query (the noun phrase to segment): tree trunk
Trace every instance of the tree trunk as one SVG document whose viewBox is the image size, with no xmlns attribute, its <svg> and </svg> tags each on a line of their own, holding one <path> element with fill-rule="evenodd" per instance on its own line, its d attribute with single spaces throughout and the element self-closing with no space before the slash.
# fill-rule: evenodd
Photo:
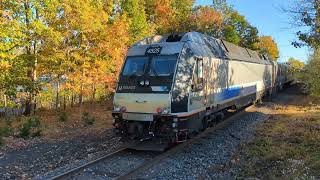
<svg viewBox="0 0 320 180">
<path fill-rule="evenodd" d="M 82 106 L 83 100 L 83 83 L 81 82 L 80 88 L 79 101 L 80 106 Z"/>
<path fill-rule="evenodd" d="M 65 92 L 64 90 L 63 101 L 64 101 L 63 106 L 63 110 L 66 110 L 66 97 Z"/>
<path fill-rule="evenodd" d="M 60 79 L 58 75 L 57 85 L 56 96 L 56 109 L 57 111 L 60 106 L 58 105 L 60 104 L 59 99 L 60 83 Z"/>
<path fill-rule="evenodd" d="M 92 85 L 92 102 L 95 102 L 96 86 L 94 82 Z"/>
<path fill-rule="evenodd" d="M 32 80 L 34 84 L 36 84 L 37 78 L 37 70 L 38 60 L 37 56 L 36 43 L 34 43 L 34 61 L 32 76 Z M 37 94 L 35 93 L 37 93 L 33 88 L 32 92 L 33 96 L 32 96 L 33 112 L 34 116 L 36 114 L 36 110 L 37 106 L 36 98 Z"/>
<path fill-rule="evenodd" d="M 33 96 L 32 98 L 33 92 L 28 92 L 29 96 L 26 99 L 25 106 L 25 110 L 24 115 L 28 116 L 29 115 L 31 114 L 32 108 L 32 102 Z M 30 21 L 29 13 L 29 2 L 27 1 L 24 2 L 25 18 L 25 23 L 27 27 L 29 27 Z M 25 48 L 26 48 L 26 53 L 27 55 L 31 55 L 31 42 L 29 46 L 28 44 Z M 27 71 L 27 75 L 32 81 L 33 75 L 32 70 L 31 69 L 28 73 Z"/>
<path fill-rule="evenodd" d="M 27 116 L 31 114 L 31 102 L 30 98 L 31 100 L 31 95 L 29 95 L 29 96 L 26 100 L 25 104 L 25 108 L 24 115 Z"/>
<path fill-rule="evenodd" d="M 71 92 L 71 107 L 75 106 L 74 105 L 74 94 L 72 90 Z"/>
</svg>

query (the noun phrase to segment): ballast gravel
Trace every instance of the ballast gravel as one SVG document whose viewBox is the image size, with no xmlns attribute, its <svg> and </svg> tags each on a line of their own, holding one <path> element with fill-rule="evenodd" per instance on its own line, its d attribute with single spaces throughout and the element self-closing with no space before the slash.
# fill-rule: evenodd
<svg viewBox="0 0 320 180">
<path fill-rule="evenodd" d="M 69 176 L 64 179 L 75 179 L 79 180 L 96 179 L 94 180 L 116 179 L 123 175 L 124 175 L 137 168 L 144 163 L 151 160 L 159 153 L 155 152 L 151 152 L 135 151 L 126 150 L 124 151 L 119 153 L 98 163 L 89 166 L 77 173 L 71 176 Z"/>
<path fill-rule="evenodd" d="M 173 179 L 234 179 L 235 172 L 229 168 L 231 163 L 233 163 L 232 156 L 239 144 L 251 137 L 254 133 L 254 127 L 257 123 L 267 119 L 269 115 L 258 112 L 245 112 L 243 114 L 230 124 L 215 131 L 195 143 L 189 145 L 182 151 L 170 156 L 162 161 L 140 175 L 137 179 L 158 179 L 162 180 Z"/>
<path fill-rule="evenodd" d="M 48 179 L 45 177 L 51 177 L 56 175 L 55 173 L 59 174 L 64 171 L 78 164 L 82 164 L 98 156 L 113 151 L 121 146 L 120 140 L 118 136 L 116 136 L 112 129 L 110 129 L 98 133 L 74 138 L 62 141 L 44 142 L 40 142 L 25 149 L 8 152 L 0 158 L 0 179 Z"/>
</svg>

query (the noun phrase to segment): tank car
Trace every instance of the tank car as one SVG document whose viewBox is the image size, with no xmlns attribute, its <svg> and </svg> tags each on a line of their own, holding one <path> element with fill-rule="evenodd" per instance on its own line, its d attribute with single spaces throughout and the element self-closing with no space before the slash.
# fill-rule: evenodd
<svg viewBox="0 0 320 180">
<path fill-rule="evenodd" d="M 237 109 L 260 100 L 265 93 L 273 94 L 276 89 L 289 81 L 285 74 L 286 68 L 272 61 L 267 57 L 249 49 L 243 48 L 222 40 L 213 38 L 197 32 L 189 32 L 181 34 L 174 34 L 166 36 L 155 36 L 146 38 L 137 43 L 130 48 L 120 74 L 114 98 L 114 109 L 112 114 L 114 119 L 114 125 L 125 140 L 132 142 L 153 142 L 150 144 L 169 144 L 183 142 L 193 135 L 206 128 L 223 116 L 223 112 L 229 109 Z"/>
</svg>

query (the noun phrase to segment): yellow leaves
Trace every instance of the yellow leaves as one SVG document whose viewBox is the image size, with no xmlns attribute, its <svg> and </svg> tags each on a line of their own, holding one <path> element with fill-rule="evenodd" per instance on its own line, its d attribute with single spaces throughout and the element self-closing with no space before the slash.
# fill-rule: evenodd
<svg viewBox="0 0 320 180">
<path fill-rule="evenodd" d="M 305 64 L 301 61 L 297 59 L 291 58 L 289 58 L 288 63 L 291 67 L 293 71 L 298 70 L 302 70 L 304 68 Z"/>
<path fill-rule="evenodd" d="M 271 36 L 262 36 L 260 37 L 259 38 L 259 42 L 254 45 L 258 48 L 256 49 L 260 49 L 261 53 L 265 53 L 269 55 L 272 59 L 276 61 L 279 57 L 279 51 L 278 47 L 276 43 Z"/>
<path fill-rule="evenodd" d="M 104 11 L 104 5 L 100 3 L 95 3 L 95 1 L 89 0 L 76 0 L 76 2 L 73 0 L 65 0 L 63 4 L 64 10 L 65 8 L 64 15 L 67 21 L 70 25 L 76 29 L 77 29 L 82 32 L 87 33 L 97 32 L 104 29 L 106 24 L 107 24 L 109 19 L 109 15 L 108 12 Z"/>
<path fill-rule="evenodd" d="M 2 73 L 9 70 L 10 69 L 12 65 L 10 64 L 8 64 L 10 63 L 6 61 L 0 60 L 0 73 Z M 1 53 L 0 56 L 1 58 Z"/>
</svg>

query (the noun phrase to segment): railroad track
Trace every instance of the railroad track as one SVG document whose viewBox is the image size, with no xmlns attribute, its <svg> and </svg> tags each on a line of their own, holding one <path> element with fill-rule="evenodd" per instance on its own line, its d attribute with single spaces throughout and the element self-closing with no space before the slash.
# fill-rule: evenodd
<svg viewBox="0 0 320 180">
<path fill-rule="evenodd" d="M 122 174 L 118 172 L 112 175 L 112 178 L 122 180 L 129 179 L 133 179 L 146 170 L 150 168 L 164 159 L 182 150 L 187 146 L 202 139 L 220 129 L 222 129 L 230 124 L 240 116 L 245 113 L 244 108 L 234 113 L 228 113 L 223 121 L 215 125 L 214 127 L 208 128 L 197 136 L 168 150 L 158 155 L 156 155 L 150 159 L 132 166 L 136 166 L 127 172 L 123 172 Z M 128 149 L 124 147 L 115 151 L 92 161 L 86 163 L 82 165 L 69 170 L 53 177 L 47 178 L 46 179 L 54 180 L 63 179 L 77 179 L 78 174 L 83 170 L 92 166 L 96 164 L 101 163 L 105 160 L 110 159 L 117 156 L 121 157 L 121 153 L 122 153 L 128 150 Z M 78 178 L 83 179 L 85 178 Z"/>
<path fill-rule="evenodd" d="M 58 175 L 54 176 L 49 178 L 49 180 L 55 180 L 62 179 L 66 178 L 71 175 L 82 170 L 91 165 L 102 161 L 121 152 L 122 152 L 128 148 L 123 147 L 115 151 L 103 156 L 96 159 L 88 162 L 82 165 L 71 169 Z"/>
</svg>

